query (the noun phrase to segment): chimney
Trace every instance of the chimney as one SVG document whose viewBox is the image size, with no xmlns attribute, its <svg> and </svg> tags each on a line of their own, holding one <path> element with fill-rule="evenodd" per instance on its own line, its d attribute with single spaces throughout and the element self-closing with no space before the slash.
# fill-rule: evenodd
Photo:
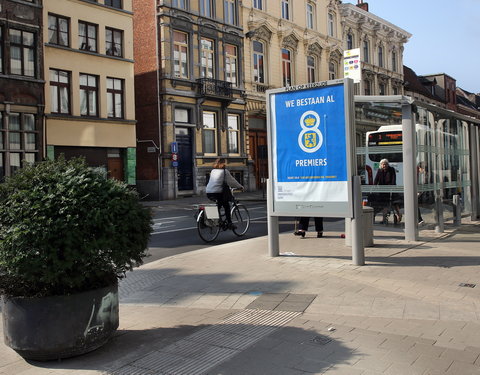
<svg viewBox="0 0 480 375">
<path fill-rule="evenodd" d="M 369 10 L 368 3 L 364 3 L 363 0 L 358 0 L 357 7 L 358 7 L 368 12 Z"/>
</svg>

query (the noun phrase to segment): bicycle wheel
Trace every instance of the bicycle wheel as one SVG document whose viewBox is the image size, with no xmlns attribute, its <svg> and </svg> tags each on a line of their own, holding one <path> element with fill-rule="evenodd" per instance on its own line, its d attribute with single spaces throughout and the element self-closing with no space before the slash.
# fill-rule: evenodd
<svg viewBox="0 0 480 375">
<path fill-rule="evenodd" d="M 240 204 L 233 207 L 231 213 L 232 220 L 233 226 L 233 232 L 238 236 L 244 235 L 247 231 L 249 227 L 250 223 L 250 217 L 247 208 L 243 205 Z"/>
<path fill-rule="evenodd" d="M 218 224 L 218 220 L 211 219 L 207 219 L 205 211 L 201 211 L 197 219 L 197 228 L 200 238 L 206 242 L 211 242 L 215 240 L 219 234 L 220 228 Z"/>
</svg>

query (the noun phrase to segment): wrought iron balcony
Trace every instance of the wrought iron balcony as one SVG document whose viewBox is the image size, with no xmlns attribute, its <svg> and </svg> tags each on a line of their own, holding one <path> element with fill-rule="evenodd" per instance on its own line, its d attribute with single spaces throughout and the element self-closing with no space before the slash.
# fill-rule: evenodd
<svg viewBox="0 0 480 375">
<path fill-rule="evenodd" d="M 233 100 L 233 92 L 231 86 L 232 86 L 231 82 L 224 81 L 207 78 L 202 78 L 197 80 L 199 86 L 200 96 L 211 97 L 227 100 Z"/>
</svg>

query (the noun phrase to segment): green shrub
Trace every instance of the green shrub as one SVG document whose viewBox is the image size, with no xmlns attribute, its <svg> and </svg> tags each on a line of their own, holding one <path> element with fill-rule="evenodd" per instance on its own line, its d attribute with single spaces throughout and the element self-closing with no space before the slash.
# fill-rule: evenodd
<svg viewBox="0 0 480 375">
<path fill-rule="evenodd" d="M 126 271 L 141 264 L 146 251 L 152 226 L 151 212 L 140 204 L 137 193 L 129 189 L 124 183 L 106 179 L 97 172 L 89 168 L 82 159 L 65 160 L 62 156 L 59 160 L 42 162 L 22 169 L 0 186 L 0 292 L 7 295 L 20 296 L 41 296 L 70 294 L 110 285 L 125 275 Z"/>
</svg>

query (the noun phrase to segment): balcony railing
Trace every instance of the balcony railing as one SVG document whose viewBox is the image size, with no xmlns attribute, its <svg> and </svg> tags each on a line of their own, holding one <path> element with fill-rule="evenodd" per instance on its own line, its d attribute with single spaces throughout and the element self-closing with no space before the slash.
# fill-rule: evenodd
<svg viewBox="0 0 480 375">
<path fill-rule="evenodd" d="M 207 78 L 202 78 L 197 80 L 199 87 L 200 95 L 208 97 L 212 97 L 230 100 L 234 99 L 233 98 L 233 94 L 231 86 L 232 86 L 231 82 L 224 81 Z"/>
</svg>

